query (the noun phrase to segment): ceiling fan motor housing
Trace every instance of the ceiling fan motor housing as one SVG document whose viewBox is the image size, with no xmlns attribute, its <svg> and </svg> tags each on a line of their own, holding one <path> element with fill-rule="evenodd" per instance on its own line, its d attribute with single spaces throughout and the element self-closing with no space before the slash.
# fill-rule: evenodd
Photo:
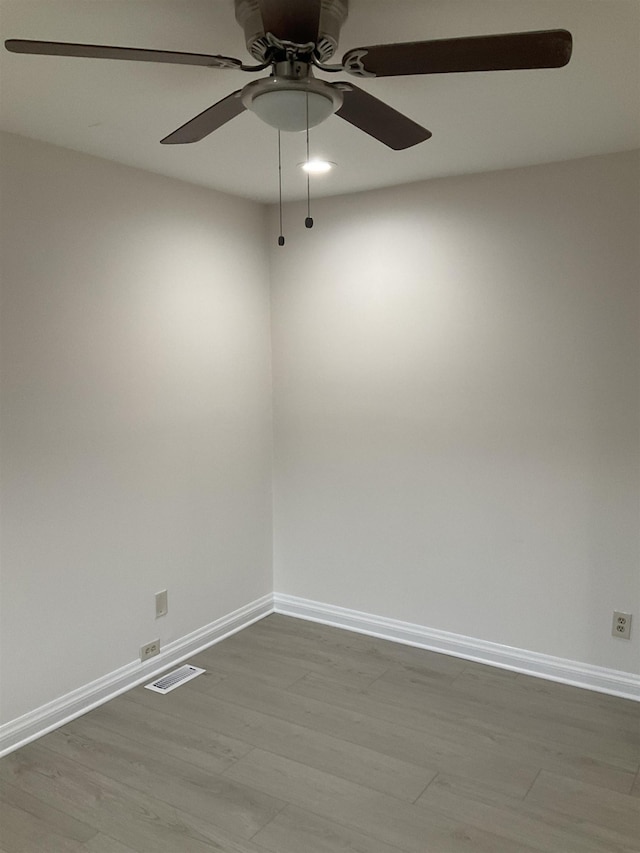
<svg viewBox="0 0 640 853">
<path fill-rule="evenodd" d="M 333 56 L 337 48 L 341 28 L 348 16 L 348 0 L 322 0 L 318 36 L 315 49 L 315 54 L 320 61 L 325 62 Z M 260 62 L 265 62 L 271 45 L 266 36 L 258 0 L 235 0 L 235 9 L 236 19 L 244 31 L 247 50 L 256 59 Z"/>
</svg>

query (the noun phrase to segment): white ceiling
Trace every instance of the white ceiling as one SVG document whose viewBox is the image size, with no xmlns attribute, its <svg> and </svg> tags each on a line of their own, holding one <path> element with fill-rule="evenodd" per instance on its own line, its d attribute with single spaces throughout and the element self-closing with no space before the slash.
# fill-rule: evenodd
<svg viewBox="0 0 640 853">
<path fill-rule="evenodd" d="M 349 17 L 342 31 L 336 62 L 348 48 L 369 44 L 566 27 L 574 36 L 574 52 L 570 64 L 564 69 L 440 75 L 356 81 L 361 86 L 433 131 L 432 139 L 404 152 L 394 152 L 334 116 L 311 132 L 311 152 L 338 163 L 330 175 L 312 178 L 312 192 L 318 196 L 356 191 L 441 176 L 522 166 L 640 147 L 640 2 L 636 0 L 351 0 Z M 199 143 L 179 146 L 160 146 L 159 140 L 199 112 L 257 76 L 231 70 L 72 58 L 15 55 L 0 49 L 0 125 L 2 129 L 260 201 L 277 200 L 277 133 L 248 111 Z M 0 0 L 0 37 L 107 44 L 230 55 L 251 63 L 234 16 L 233 0 Z M 296 166 L 305 156 L 304 133 L 283 135 L 283 178 L 285 199 L 304 197 L 307 177 Z M 331 80 L 354 78 L 317 73 Z"/>
</svg>

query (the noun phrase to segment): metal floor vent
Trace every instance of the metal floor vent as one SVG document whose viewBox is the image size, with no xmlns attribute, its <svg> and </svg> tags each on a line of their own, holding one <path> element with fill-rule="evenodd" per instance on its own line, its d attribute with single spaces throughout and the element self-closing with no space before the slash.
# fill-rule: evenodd
<svg viewBox="0 0 640 853">
<path fill-rule="evenodd" d="M 152 683 L 145 685 L 145 688 L 162 694 L 166 694 L 187 681 L 193 679 L 207 670 L 189 665 L 185 665 L 161 677 Z"/>
</svg>

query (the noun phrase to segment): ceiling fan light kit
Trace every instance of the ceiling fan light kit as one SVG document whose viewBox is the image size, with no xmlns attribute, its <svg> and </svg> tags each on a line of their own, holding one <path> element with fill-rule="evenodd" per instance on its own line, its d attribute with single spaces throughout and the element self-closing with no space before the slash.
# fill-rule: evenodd
<svg viewBox="0 0 640 853">
<path fill-rule="evenodd" d="M 259 64 L 247 65 L 233 57 L 139 48 L 13 39 L 5 41 L 6 49 L 14 53 L 180 64 L 253 73 L 270 69 L 270 76 L 253 81 L 218 101 L 161 140 L 166 145 L 193 143 L 201 140 L 248 109 L 278 131 L 298 132 L 317 125 L 335 115 L 395 151 L 408 149 L 430 138 L 431 132 L 350 81 L 330 82 L 314 77 L 314 68 L 326 73 L 342 72 L 373 82 L 376 77 L 559 68 L 569 63 L 572 51 L 572 35 L 561 29 L 453 38 L 358 47 L 347 50 L 340 63 L 327 65 L 337 49 L 341 29 L 348 15 L 348 0 L 234 0 L 236 19 L 244 31 L 247 51 Z"/>
<path fill-rule="evenodd" d="M 311 76 L 309 68 L 304 62 L 288 61 L 276 64 L 273 75 L 268 78 L 254 81 L 245 86 L 241 94 L 241 100 L 246 109 L 251 110 L 266 123 L 282 131 L 299 132 L 320 124 L 341 107 L 343 103 L 343 94 L 340 89 Z"/>
<path fill-rule="evenodd" d="M 282 89 L 271 91 L 254 96 L 249 107 L 262 121 L 277 129 L 288 132 L 298 132 L 315 126 L 326 120 L 335 110 L 333 100 L 315 92 L 308 92 L 298 89 Z"/>
</svg>

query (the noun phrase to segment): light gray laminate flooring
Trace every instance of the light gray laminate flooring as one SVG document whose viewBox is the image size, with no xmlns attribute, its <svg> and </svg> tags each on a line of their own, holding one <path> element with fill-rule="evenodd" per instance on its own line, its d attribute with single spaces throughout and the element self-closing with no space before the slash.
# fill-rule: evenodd
<svg viewBox="0 0 640 853">
<path fill-rule="evenodd" d="M 629 853 L 640 850 L 640 704 L 283 616 L 272 615 L 189 660 L 208 672 L 164 696 L 138 687 L 0 760 L 0 853 L 268 853 L 531 853 Z"/>
</svg>

